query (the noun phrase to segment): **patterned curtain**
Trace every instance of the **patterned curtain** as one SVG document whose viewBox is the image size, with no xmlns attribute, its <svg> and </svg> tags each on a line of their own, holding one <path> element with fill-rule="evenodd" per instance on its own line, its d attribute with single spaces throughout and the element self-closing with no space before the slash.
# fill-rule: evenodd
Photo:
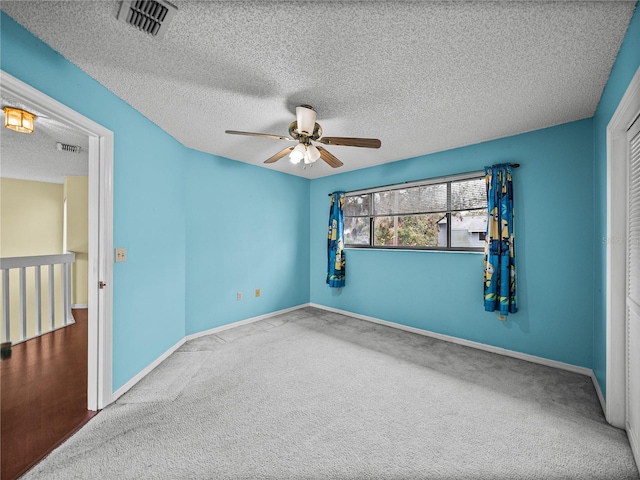
<svg viewBox="0 0 640 480">
<path fill-rule="evenodd" d="M 326 283 L 333 288 L 342 288 L 345 284 L 345 258 L 343 233 L 344 229 L 344 212 L 345 192 L 334 192 L 331 196 L 331 202 L 328 232 L 328 270 Z"/>
<path fill-rule="evenodd" d="M 488 218 L 484 254 L 484 303 L 486 311 L 498 311 L 503 316 L 517 312 L 516 277 L 516 269 L 514 235 L 514 220 L 512 174 L 511 164 L 498 164 L 485 168 L 486 184 L 488 207 Z"/>
</svg>

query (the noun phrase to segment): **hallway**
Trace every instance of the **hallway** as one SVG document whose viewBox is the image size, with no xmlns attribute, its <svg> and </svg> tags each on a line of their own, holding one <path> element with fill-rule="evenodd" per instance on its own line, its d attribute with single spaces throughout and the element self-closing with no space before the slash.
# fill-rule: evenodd
<svg viewBox="0 0 640 480">
<path fill-rule="evenodd" d="M 87 410 L 87 333 L 88 309 L 74 309 L 72 312 L 76 323 L 37 338 L 13 346 L 11 357 L 0 361 L 1 443 L 1 480 L 13 479 L 24 473 L 98 413 Z"/>
</svg>

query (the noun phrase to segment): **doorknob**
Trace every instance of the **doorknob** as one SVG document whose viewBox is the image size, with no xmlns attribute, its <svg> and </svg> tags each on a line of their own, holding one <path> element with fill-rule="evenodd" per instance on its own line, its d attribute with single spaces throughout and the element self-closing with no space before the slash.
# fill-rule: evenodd
<svg viewBox="0 0 640 480">
<path fill-rule="evenodd" d="M 99 281 L 99 289 L 104 289 L 106 287 L 106 283 L 103 281 Z"/>
</svg>

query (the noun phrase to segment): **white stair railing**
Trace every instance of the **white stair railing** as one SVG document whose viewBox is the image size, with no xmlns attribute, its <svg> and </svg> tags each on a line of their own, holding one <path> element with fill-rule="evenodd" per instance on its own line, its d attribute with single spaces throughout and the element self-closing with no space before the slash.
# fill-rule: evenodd
<svg viewBox="0 0 640 480">
<path fill-rule="evenodd" d="M 74 323 L 71 311 L 71 264 L 75 262 L 75 253 L 67 253 L 66 254 L 0 258 L 0 270 L 2 274 L 2 325 L 1 334 L 2 342 L 19 343 Z M 15 292 L 12 296 L 11 281 L 11 270 L 18 270 L 19 305 L 18 312 L 19 335 L 14 334 L 12 339 L 11 320 L 11 300 L 16 298 Z M 27 269 L 34 268 L 33 310 L 28 309 Z M 48 267 L 48 296 L 47 310 L 43 304 L 42 271 L 43 266 Z M 58 297 L 62 303 L 61 318 L 56 320 L 56 290 L 60 291 Z M 56 279 L 55 270 L 58 265 L 61 272 L 60 279 L 61 285 L 56 289 Z M 32 311 L 33 315 L 27 314 Z"/>
</svg>

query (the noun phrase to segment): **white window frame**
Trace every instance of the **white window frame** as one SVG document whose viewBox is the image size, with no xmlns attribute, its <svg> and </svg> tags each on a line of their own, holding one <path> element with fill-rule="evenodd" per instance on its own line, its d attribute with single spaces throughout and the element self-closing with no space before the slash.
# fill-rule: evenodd
<svg viewBox="0 0 640 480">
<path fill-rule="evenodd" d="M 402 250 L 447 251 L 470 252 L 483 252 L 484 247 L 455 247 L 451 246 L 452 237 L 451 234 L 451 214 L 458 210 L 451 209 L 450 184 L 455 182 L 476 179 L 482 179 L 484 182 L 485 175 L 484 171 L 474 171 L 465 173 L 420 180 L 365 189 L 345 192 L 345 197 L 359 196 L 367 194 L 372 195 L 376 193 L 440 184 L 448 184 L 447 189 L 447 208 L 445 214 L 447 218 L 447 246 L 419 246 L 397 245 L 375 245 L 374 219 L 380 215 L 375 215 L 373 198 L 370 199 L 370 204 L 372 211 L 367 215 L 343 215 L 347 218 L 352 218 L 356 217 L 369 219 L 370 230 L 369 237 L 369 244 L 350 244 L 345 242 L 345 248 L 352 249 L 369 249 Z M 422 213 L 424 212 L 417 212 L 413 213 L 403 213 L 403 215 L 409 215 Z M 394 215 L 383 215 L 386 216 L 396 216 Z"/>
</svg>

